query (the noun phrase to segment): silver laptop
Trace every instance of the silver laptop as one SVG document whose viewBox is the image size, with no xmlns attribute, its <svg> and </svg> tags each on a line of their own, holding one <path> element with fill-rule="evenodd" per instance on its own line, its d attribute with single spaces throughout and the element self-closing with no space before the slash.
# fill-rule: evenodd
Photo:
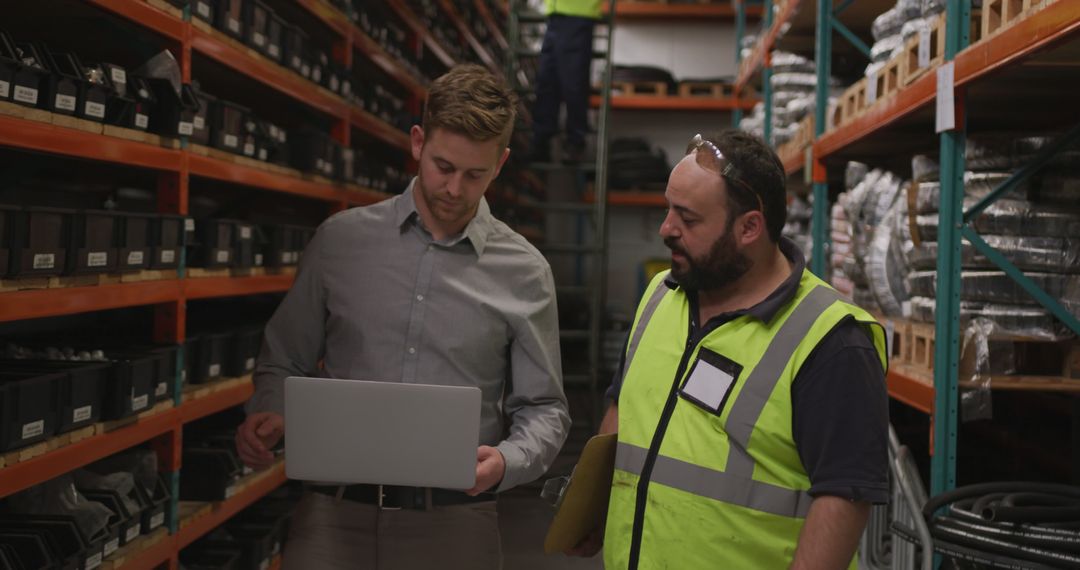
<svg viewBox="0 0 1080 570">
<path fill-rule="evenodd" d="M 285 449 L 287 478 L 338 483 L 361 483 L 467 489 L 475 485 L 481 398 L 480 388 L 301 377 L 288 377 L 285 381 Z"/>
</svg>

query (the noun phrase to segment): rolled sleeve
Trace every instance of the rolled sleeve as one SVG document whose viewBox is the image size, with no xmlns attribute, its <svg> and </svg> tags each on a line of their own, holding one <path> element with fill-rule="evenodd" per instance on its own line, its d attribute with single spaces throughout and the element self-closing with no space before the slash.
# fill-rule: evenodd
<svg viewBox="0 0 1080 570">
<path fill-rule="evenodd" d="M 253 377 L 255 392 L 245 406 L 246 413 L 269 412 L 284 414 L 284 378 L 291 376 L 309 376 L 316 373 L 325 348 L 326 296 L 321 277 L 321 251 L 324 231 L 321 227 L 305 250 L 293 285 L 266 326 L 262 345 Z"/>
<path fill-rule="evenodd" d="M 504 398 L 504 411 L 510 422 L 508 437 L 496 446 L 505 459 L 505 473 L 496 491 L 501 492 L 536 479 L 545 473 L 555 459 L 567 436 L 570 423 L 566 398 L 563 390 L 556 302 L 554 281 L 549 267 L 544 261 L 541 274 L 530 280 L 531 286 L 521 293 L 524 310 L 513 321 L 513 338 L 510 348 L 511 372 Z"/>
</svg>

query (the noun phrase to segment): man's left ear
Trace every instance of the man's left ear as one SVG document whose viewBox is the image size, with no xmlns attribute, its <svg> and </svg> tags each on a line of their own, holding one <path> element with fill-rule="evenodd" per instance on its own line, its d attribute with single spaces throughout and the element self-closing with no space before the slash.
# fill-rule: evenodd
<svg viewBox="0 0 1080 570">
<path fill-rule="evenodd" d="M 496 167 L 493 178 L 497 177 L 501 171 L 507 160 L 511 152 L 509 147 L 504 149 Z"/>
</svg>

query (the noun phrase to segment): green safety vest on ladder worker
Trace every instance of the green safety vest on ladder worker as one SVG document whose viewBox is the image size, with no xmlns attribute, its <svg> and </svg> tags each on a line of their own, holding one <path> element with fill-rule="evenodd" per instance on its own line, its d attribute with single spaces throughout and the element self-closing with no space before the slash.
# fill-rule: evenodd
<svg viewBox="0 0 1080 570">
<path fill-rule="evenodd" d="M 546 15 L 557 14 L 595 19 L 600 19 L 602 15 L 602 0 L 546 0 Z"/>
<path fill-rule="evenodd" d="M 698 345 L 688 345 L 689 303 L 685 292 L 665 286 L 666 271 L 654 278 L 638 311 L 627 348 L 622 388 L 618 399 L 618 447 L 605 535 L 604 557 L 607 570 L 670 568 L 674 570 L 717 569 L 727 570 L 788 569 L 812 499 L 807 492 L 811 485 L 793 440 L 791 387 L 798 370 L 821 340 L 841 321 L 851 317 L 870 329 L 884 369 L 887 365 L 885 332 L 869 313 L 845 301 L 840 294 L 808 271 L 803 271 L 795 297 L 767 323 L 746 314 L 711 331 Z M 640 488 L 645 471 L 649 480 Z"/>
</svg>

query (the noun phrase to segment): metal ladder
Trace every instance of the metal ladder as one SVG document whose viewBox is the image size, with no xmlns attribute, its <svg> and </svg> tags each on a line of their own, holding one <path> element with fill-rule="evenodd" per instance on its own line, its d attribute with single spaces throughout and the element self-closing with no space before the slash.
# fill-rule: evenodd
<svg viewBox="0 0 1080 570">
<path fill-rule="evenodd" d="M 551 263 L 557 286 L 559 305 L 578 300 L 573 306 L 587 306 L 588 324 L 560 322 L 565 390 L 571 403 L 572 429 L 567 445 L 550 473 L 568 472 L 588 437 L 596 433 L 603 405 L 601 348 L 607 281 L 608 238 L 607 231 L 607 167 L 612 69 L 612 52 L 615 0 L 608 0 L 608 14 L 598 23 L 594 33 L 594 62 L 603 66 L 599 108 L 595 114 L 595 161 L 583 160 L 576 164 L 534 163 L 521 165 L 545 182 L 544 200 L 528 204 L 544 216 L 545 236 L 558 235 L 558 240 L 545 239 L 543 243 L 535 244 Z M 525 121 L 530 123 L 540 42 L 547 18 L 523 0 L 509 0 L 507 40 L 509 44 L 505 75 L 526 105 Z M 589 173 L 594 173 L 592 193 L 585 192 Z M 596 49 L 597 42 L 604 44 L 604 49 Z M 529 131 L 527 126 L 518 130 Z"/>
</svg>

